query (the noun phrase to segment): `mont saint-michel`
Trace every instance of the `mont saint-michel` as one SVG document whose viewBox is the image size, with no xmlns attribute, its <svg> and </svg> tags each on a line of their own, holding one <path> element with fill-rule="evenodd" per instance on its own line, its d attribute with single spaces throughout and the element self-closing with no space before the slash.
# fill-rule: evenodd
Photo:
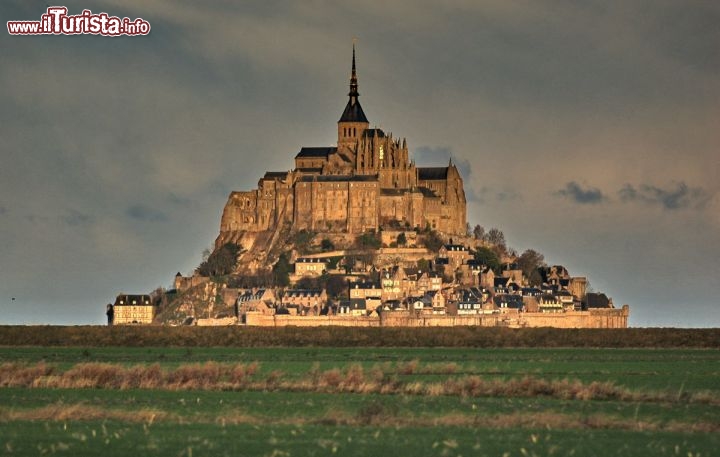
<svg viewBox="0 0 720 457">
<path fill-rule="evenodd" d="M 547 265 L 542 254 L 531 249 L 519 254 L 507 245 L 502 230 L 468 224 L 463 176 L 451 159 L 446 166 L 430 167 L 414 163 L 407 141 L 372 125 L 361 105 L 355 49 L 353 45 L 348 99 L 337 123 L 337 143 L 331 146 L 302 146 L 294 157 L 294 167 L 287 171 L 266 171 L 254 189 L 232 191 L 224 207 L 214 247 L 191 276 L 176 275 L 172 289 L 137 295 L 120 294 L 107 308 L 110 323 L 151 323 L 208 325 L 303 326 L 455 326 L 462 325 L 522 327 L 627 327 L 628 305 L 616 309 L 610 297 L 590 289 L 587 277 L 573 276 L 563 265 Z"/>
</svg>

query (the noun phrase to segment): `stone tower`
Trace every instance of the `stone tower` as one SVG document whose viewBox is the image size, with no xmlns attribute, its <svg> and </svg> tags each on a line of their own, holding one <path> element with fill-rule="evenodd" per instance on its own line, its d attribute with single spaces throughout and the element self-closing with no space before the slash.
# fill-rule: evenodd
<svg viewBox="0 0 720 457">
<path fill-rule="evenodd" d="M 348 102 L 338 122 L 338 139 L 337 143 L 338 151 L 354 154 L 359 139 L 369 127 L 369 123 L 365 114 L 359 102 L 358 82 L 356 70 L 355 55 L 355 47 L 353 43 L 352 67 L 351 72 L 349 98 Z"/>
</svg>

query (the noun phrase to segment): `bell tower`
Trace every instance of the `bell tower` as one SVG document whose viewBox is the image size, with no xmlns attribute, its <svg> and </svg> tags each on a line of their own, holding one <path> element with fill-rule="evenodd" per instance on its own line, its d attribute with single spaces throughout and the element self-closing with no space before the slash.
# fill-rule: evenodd
<svg viewBox="0 0 720 457">
<path fill-rule="evenodd" d="M 369 126 L 369 123 L 358 100 L 359 95 L 358 88 L 358 81 L 356 72 L 355 47 L 353 42 L 352 68 L 351 73 L 349 99 L 338 123 L 338 140 L 337 142 L 338 150 L 347 149 L 353 150 L 358 141 Z"/>
</svg>

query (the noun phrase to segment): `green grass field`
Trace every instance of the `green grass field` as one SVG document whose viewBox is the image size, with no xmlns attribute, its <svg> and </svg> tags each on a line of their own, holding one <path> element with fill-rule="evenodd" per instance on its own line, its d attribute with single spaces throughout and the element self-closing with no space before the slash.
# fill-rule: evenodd
<svg viewBox="0 0 720 457">
<path fill-rule="evenodd" d="M 286 456 L 338 455 L 486 455 L 490 456 L 593 455 L 713 456 L 720 444 L 720 352 L 712 349 L 621 349 L 359 348 L 216 348 L 0 347 L 0 453 L 11 455 L 263 455 Z M 113 377 L 151 376 L 152 388 L 138 388 L 130 378 L 118 388 Z M 186 377 L 208 377 L 199 388 Z M 240 369 L 241 379 L 229 378 Z"/>
</svg>

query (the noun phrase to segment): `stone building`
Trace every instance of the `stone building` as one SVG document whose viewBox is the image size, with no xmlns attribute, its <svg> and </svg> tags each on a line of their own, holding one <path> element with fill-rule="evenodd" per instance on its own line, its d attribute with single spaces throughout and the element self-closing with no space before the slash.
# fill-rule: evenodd
<svg viewBox="0 0 720 457">
<path fill-rule="evenodd" d="M 156 307 L 153 303 L 149 295 L 131 295 L 121 294 L 116 297 L 114 305 L 114 324 L 151 324 L 155 315 Z"/>
<path fill-rule="evenodd" d="M 337 145 L 327 147 L 304 147 L 295 155 L 295 169 L 282 172 L 268 172 L 259 180 L 257 189 L 231 193 L 223 211 L 217 246 L 239 239 L 243 232 L 257 232 L 270 230 L 289 222 L 293 229 L 358 233 L 390 225 L 414 228 L 430 227 L 446 234 L 464 234 L 466 227 L 466 201 L 462 176 L 451 160 L 447 167 L 419 167 L 410 159 L 407 140 L 394 138 L 392 134 L 377 128 L 372 128 L 360 104 L 355 59 L 355 50 L 353 46 L 353 52 L 349 99 L 337 125 Z"/>
</svg>

